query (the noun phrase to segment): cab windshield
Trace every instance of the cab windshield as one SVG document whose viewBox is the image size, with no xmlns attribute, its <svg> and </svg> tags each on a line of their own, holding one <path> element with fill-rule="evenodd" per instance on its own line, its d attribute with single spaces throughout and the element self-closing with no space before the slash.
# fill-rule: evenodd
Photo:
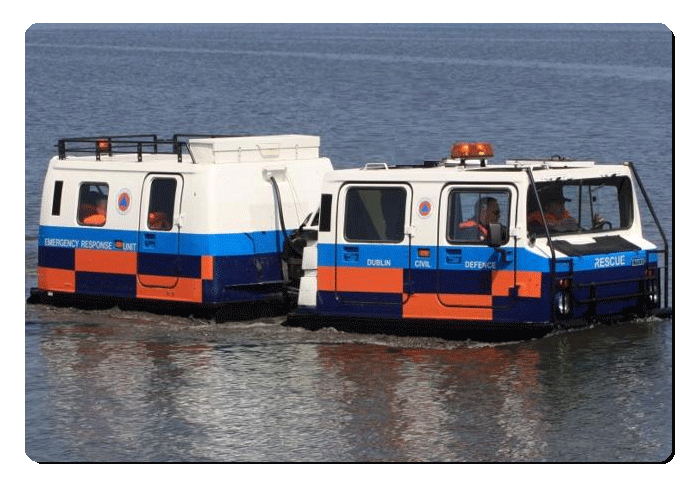
<svg viewBox="0 0 700 480">
<path fill-rule="evenodd" d="M 551 236 L 577 233 L 627 229 L 631 226 L 633 219 L 632 184 L 629 178 L 613 176 L 601 178 L 545 182 L 536 183 L 536 189 L 542 208 L 541 212 L 531 185 L 528 192 L 527 211 L 528 236 L 546 236 L 545 225 Z"/>
</svg>

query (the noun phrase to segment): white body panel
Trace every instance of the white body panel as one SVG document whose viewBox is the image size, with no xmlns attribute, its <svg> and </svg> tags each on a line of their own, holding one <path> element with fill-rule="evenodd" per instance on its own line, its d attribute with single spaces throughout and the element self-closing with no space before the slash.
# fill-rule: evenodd
<svg viewBox="0 0 700 480">
<path fill-rule="evenodd" d="M 286 229 L 296 228 L 309 212 L 317 209 L 322 174 L 333 169 L 329 159 L 318 157 L 318 137 L 286 136 L 197 139 L 193 147 L 196 164 L 185 153 L 181 163 L 174 154 L 144 154 L 141 162 L 137 162 L 135 154 L 102 155 L 100 161 L 96 161 L 94 156 L 52 158 L 45 180 L 40 222 L 44 226 L 77 227 L 78 185 L 85 182 L 105 182 L 110 185 L 106 229 L 139 229 L 139 205 L 149 199 L 141 197 L 145 178 L 152 173 L 181 175 L 183 187 L 180 211 L 180 233 L 240 233 L 281 229 L 276 197 L 269 176 L 274 177 L 279 187 Z M 52 215 L 52 193 L 56 181 L 64 181 L 60 215 Z M 116 193 L 127 190 L 131 197 L 131 208 L 125 212 L 118 211 L 116 203 Z M 286 147 L 277 149 L 278 155 L 260 155 L 261 150 L 253 146 L 274 145 Z M 244 153 L 244 161 L 229 161 L 228 152 L 238 151 L 237 144 Z M 201 152 L 208 148 L 214 153 L 212 158 Z"/>
</svg>

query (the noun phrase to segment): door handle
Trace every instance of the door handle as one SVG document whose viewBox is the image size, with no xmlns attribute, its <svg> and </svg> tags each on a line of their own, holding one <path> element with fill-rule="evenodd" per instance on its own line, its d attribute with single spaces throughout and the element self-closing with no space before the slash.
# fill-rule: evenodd
<svg viewBox="0 0 700 480">
<path fill-rule="evenodd" d="M 359 262 L 359 247 L 343 247 L 343 260 L 346 262 L 356 263 Z"/>
<path fill-rule="evenodd" d="M 144 247 L 151 248 L 155 247 L 156 243 L 155 234 L 151 233 L 148 233 L 144 234 Z"/>
<path fill-rule="evenodd" d="M 446 263 L 451 264 L 457 264 L 461 263 L 462 259 L 462 253 L 460 249 L 447 249 L 446 252 Z"/>
</svg>

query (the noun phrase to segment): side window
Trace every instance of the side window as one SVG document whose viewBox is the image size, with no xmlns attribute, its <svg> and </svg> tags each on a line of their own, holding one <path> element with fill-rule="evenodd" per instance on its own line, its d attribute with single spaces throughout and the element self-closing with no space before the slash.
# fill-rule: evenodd
<svg viewBox="0 0 700 480">
<path fill-rule="evenodd" d="M 319 225 L 319 232 L 329 232 L 331 228 L 332 202 L 332 195 L 328 194 L 322 194 L 321 197 L 320 218 Z"/>
<path fill-rule="evenodd" d="M 345 214 L 345 238 L 350 241 L 367 242 L 385 242 L 398 243 L 404 240 L 404 227 L 406 211 L 406 189 L 395 187 L 354 187 L 347 190 Z"/>
<path fill-rule="evenodd" d="M 487 243 L 491 224 L 502 224 L 506 231 L 509 229 L 510 193 L 506 190 L 493 190 L 461 189 L 452 191 L 449 196 L 448 207 L 447 237 L 450 242 L 457 243 Z"/>
<path fill-rule="evenodd" d="M 177 181 L 172 178 L 157 178 L 152 181 L 150 194 L 147 225 L 149 229 L 165 231 L 171 230 L 173 225 L 173 215 L 175 198 L 177 186 Z"/>
<path fill-rule="evenodd" d="M 566 197 L 576 201 L 567 202 L 567 208 L 572 216 L 579 219 L 580 227 L 587 230 L 595 229 L 599 222 L 609 222 L 611 229 L 618 229 L 629 226 L 628 221 L 623 219 L 623 212 L 620 203 L 617 185 L 585 185 L 580 188 L 577 186 L 564 186 L 563 191 Z M 579 206 L 578 197 L 579 191 L 581 196 L 581 207 L 579 212 Z M 631 215 L 624 215 L 627 219 Z"/>
<path fill-rule="evenodd" d="M 54 186 L 54 190 L 52 208 L 52 216 L 60 216 L 61 205 L 61 201 L 63 185 L 63 181 L 56 181 Z"/>
<path fill-rule="evenodd" d="M 107 184 L 101 183 L 84 183 L 80 185 L 77 217 L 79 225 L 94 226 L 102 226 L 106 223 L 107 207 L 109 188 Z"/>
</svg>

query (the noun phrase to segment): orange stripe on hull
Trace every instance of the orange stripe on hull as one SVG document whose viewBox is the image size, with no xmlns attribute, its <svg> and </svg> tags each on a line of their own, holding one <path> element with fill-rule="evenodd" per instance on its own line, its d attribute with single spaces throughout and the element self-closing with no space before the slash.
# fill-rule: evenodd
<svg viewBox="0 0 700 480">
<path fill-rule="evenodd" d="M 317 272 L 318 291 L 327 291 L 356 292 L 381 293 L 403 293 L 403 269 L 383 268 L 341 267 L 338 268 L 325 266 L 319 266 Z"/>
<path fill-rule="evenodd" d="M 340 267 L 336 269 L 336 291 L 347 292 L 393 293 L 403 293 L 403 269 L 391 268 L 373 268 L 351 267 Z"/>
<path fill-rule="evenodd" d="M 404 296 L 405 300 L 403 307 L 403 318 L 435 319 L 458 320 L 489 321 L 493 319 L 492 299 L 491 295 L 473 295 L 420 293 Z M 441 303 L 446 300 L 454 307 Z"/>
<path fill-rule="evenodd" d="M 498 270 L 492 272 L 492 294 L 495 296 L 509 296 L 509 289 L 516 285 L 518 286 L 517 295 L 521 297 L 541 298 L 541 284 L 542 274 L 539 272 L 517 271 L 515 278 L 512 271 Z"/>
<path fill-rule="evenodd" d="M 204 280 L 213 280 L 214 276 L 214 261 L 212 256 L 201 256 L 201 278 Z"/>
<path fill-rule="evenodd" d="M 320 291 L 335 291 L 335 268 L 327 266 L 319 266 L 317 269 L 317 289 Z"/>
<path fill-rule="evenodd" d="M 145 275 L 139 275 L 137 285 L 136 294 L 137 298 L 192 302 L 202 303 L 202 283 L 200 279 L 186 278 L 175 278 Z M 159 282 L 167 282 L 169 278 L 174 285 L 172 288 L 152 287 L 144 285 L 142 281 L 148 284 L 155 284 Z"/>
<path fill-rule="evenodd" d="M 75 249 L 75 270 L 79 271 L 101 273 L 124 274 L 135 275 L 137 271 L 137 253 L 121 251 L 104 250 Z"/>
<path fill-rule="evenodd" d="M 49 291 L 66 292 L 75 293 L 75 272 L 72 270 L 59 269 L 44 267 L 38 267 L 38 280 L 37 285 L 39 289 Z"/>
</svg>

